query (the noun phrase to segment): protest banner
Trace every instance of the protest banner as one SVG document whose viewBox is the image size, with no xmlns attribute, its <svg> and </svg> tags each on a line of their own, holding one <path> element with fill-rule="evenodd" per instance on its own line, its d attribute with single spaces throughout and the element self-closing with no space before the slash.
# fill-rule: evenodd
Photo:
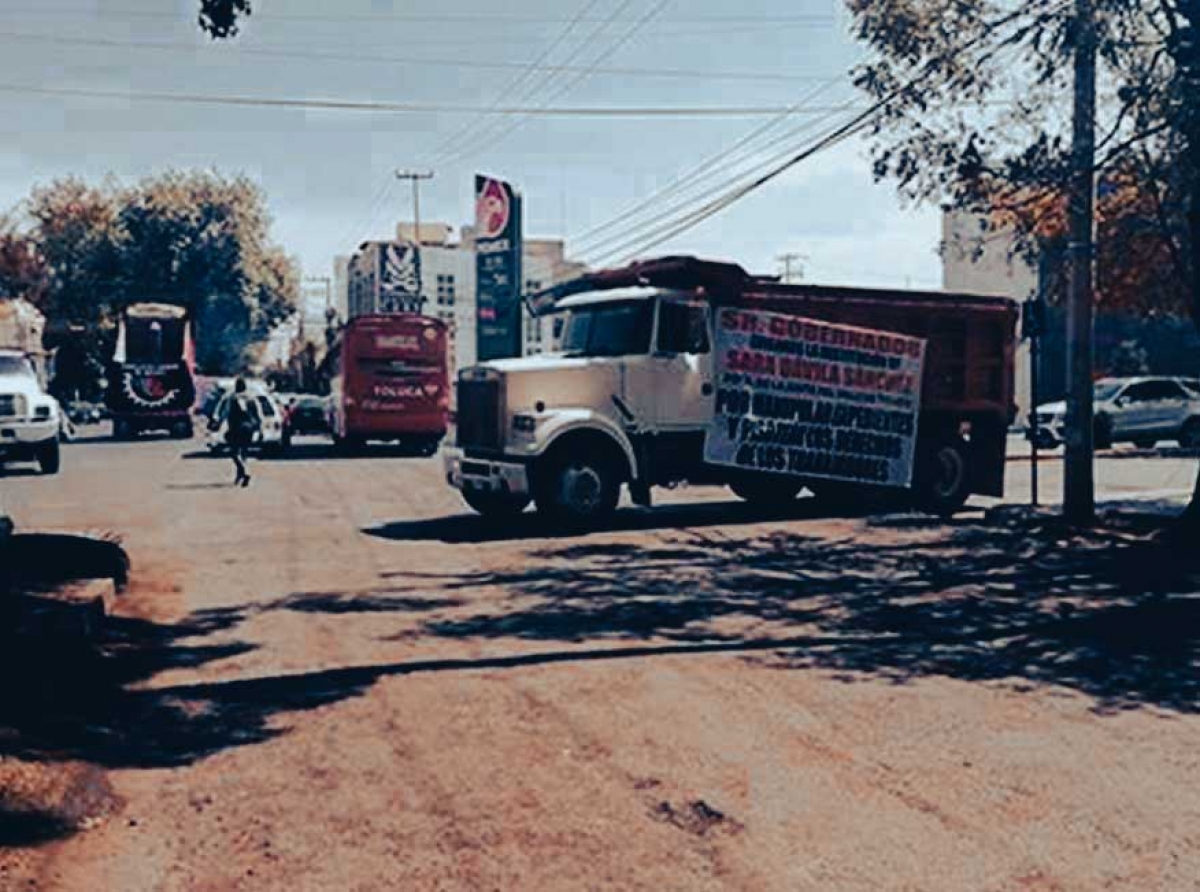
<svg viewBox="0 0 1200 892">
<path fill-rule="evenodd" d="M 748 470 L 891 487 L 908 487 L 912 481 L 926 341 L 890 332 L 876 331 L 768 312 L 726 308 L 719 311 L 714 348 L 716 383 L 715 412 L 705 439 L 706 462 Z"/>
</svg>

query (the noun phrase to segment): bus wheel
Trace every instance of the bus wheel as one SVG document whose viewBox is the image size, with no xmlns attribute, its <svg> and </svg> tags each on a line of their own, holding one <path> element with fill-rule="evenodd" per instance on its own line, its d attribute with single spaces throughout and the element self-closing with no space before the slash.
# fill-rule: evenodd
<svg viewBox="0 0 1200 892">
<path fill-rule="evenodd" d="M 950 517 L 966 503 L 971 491 L 969 446 L 962 437 L 955 434 L 942 436 L 926 444 L 919 444 L 913 489 L 918 509 L 944 517 Z"/>
<path fill-rule="evenodd" d="M 530 501 L 529 496 L 516 496 L 506 493 L 483 492 L 468 490 L 463 490 L 462 495 L 464 500 L 475 512 L 485 517 L 510 517 L 520 514 L 528 505 Z"/>
</svg>

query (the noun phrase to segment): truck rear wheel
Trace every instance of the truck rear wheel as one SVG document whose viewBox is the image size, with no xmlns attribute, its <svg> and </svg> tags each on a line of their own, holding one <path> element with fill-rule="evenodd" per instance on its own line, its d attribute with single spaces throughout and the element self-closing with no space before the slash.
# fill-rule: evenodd
<svg viewBox="0 0 1200 892">
<path fill-rule="evenodd" d="M 506 493 L 483 492 L 468 490 L 463 490 L 462 497 L 469 507 L 482 516 L 487 517 L 509 517 L 518 515 L 528 506 L 530 499 L 526 496 L 516 496 Z"/>
<path fill-rule="evenodd" d="M 46 475 L 53 475 L 59 473 L 61 462 L 60 443 L 55 439 L 39 444 L 36 448 L 35 453 L 38 464 L 42 473 Z"/>
<path fill-rule="evenodd" d="M 739 498 L 752 505 L 766 507 L 782 507 L 795 501 L 803 487 L 799 482 L 783 479 L 764 477 L 747 477 L 734 480 L 728 485 L 732 492 Z"/>
<path fill-rule="evenodd" d="M 950 517 L 965 504 L 971 492 L 970 456 L 969 445 L 960 435 L 946 435 L 920 446 L 914 477 L 914 495 L 919 509 L 944 517 Z"/>
<path fill-rule="evenodd" d="M 614 511 L 619 501 L 620 484 L 614 463 L 603 451 L 595 449 L 573 450 L 561 449 L 550 454 L 536 473 L 537 485 L 535 499 L 539 512 L 570 524 L 587 525 L 602 521 Z"/>
</svg>

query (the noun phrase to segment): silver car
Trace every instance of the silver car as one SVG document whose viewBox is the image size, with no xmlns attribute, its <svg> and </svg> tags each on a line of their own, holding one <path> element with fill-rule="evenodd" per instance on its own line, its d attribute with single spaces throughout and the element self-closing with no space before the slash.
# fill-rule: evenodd
<svg viewBox="0 0 1200 892">
<path fill-rule="evenodd" d="M 1200 393 L 1193 389 L 1191 379 L 1164 377 L 1103 378 L 1094 384 L 1095 446 L 1101 450 L 1119 442 L 1131 442 L 1142 448 L 1152 448 L 1161 440 L 1174 440 L 1187 449 L 1200 448 Z M 1036 413 L 1036 427 L 1030 435 L 1042 448 L 1054 448 L 1064 440 L 1066 402 L 1056 402 L 1039 406 Z"/>
</svg>

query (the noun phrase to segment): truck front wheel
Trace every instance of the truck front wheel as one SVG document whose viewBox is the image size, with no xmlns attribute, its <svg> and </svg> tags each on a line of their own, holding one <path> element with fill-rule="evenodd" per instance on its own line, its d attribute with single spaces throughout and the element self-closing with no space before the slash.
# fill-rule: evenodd
<svg viewBox="0 0 1200 892">
<path fill-rule="evenodd" d="M 766 507 L 782 507 L 795 501 L 802 487 L 800 483 L 785 479 L 750 477 L 733 480 L 728 486 L 737 497 L 752 505 Z"/>
<path fill-rule="evenodd" d="M 464 501 L 476 512 L 485 517 L 508 517 L 518 515 L 526 508 L 530 501 L 528 497 L 511 495 L 506 493 L 499 493 L 464 490 L 462 494 Z"/>
<path fill-rule="evenodd" d="M 38 444 L 35 451 L 37 461 L 41 471 L 45 475 L 53 475 L 59 472 L 61 464 L 60 443 L 55 439 Z"/>
<path fill-rule="evenodd" d="M 620 483 L 612 460 L 600 450 L 560 450 L 550 454 L 537 472 L 536 503 L 539 512 L 568 523 L 584 525 L 601 521 L 613 512 L 618 504 Z"/>
<path fill-rule="evenodd" d="M 920 447 L 914 478 L 914 494 L 919 508 L 934 514 L 945 517 L 951 516 L 965 504 L 971 493 L 970 456 L 968 443 L 959 435 L 947 435 Z"/>
</svg>

